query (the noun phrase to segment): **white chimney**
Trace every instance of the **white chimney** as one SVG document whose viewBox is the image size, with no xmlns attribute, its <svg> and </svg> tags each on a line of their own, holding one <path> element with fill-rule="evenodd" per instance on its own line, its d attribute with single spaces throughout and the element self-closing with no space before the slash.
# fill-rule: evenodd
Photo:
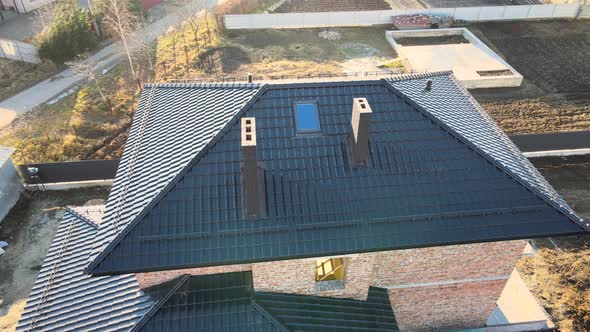
<svg viewBox="0 0 590 332">
<path fill-rule="evenodd" d="M 256 123 L 254 117 L 241 118 L 241 138 L 242 160 L 241 170 L 242 178 L 242 190 L 244 211 L 246 216 L 260 216 L 264 208 L 264 195 L 260 192 L 264 185 L 263 170 L 258 168 L 256 141 Z"/>
<path fill-rule="evenodd" d="M 352 136 L 351 143 L 352 161 L 355 166 L 366 165 L 368 154 L 368 142 L 369 130 L 371 119 L 372 110 L 366 98 L 354 98 L 353 101 L 351 126 L 352 124 Z"/>
</svg>

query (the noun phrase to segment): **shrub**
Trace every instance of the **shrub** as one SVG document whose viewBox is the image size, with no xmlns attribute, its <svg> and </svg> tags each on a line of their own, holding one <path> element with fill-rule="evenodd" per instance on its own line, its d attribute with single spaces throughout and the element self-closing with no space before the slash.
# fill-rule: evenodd
<svg viewBox="0 0 590 332">
<path fill-rule="evenodd" d="M 77 6 L 75 2 L 71 0 L 61 0 L 55 4 L 53 11 L 54 15 L 51 25 L 44 30 L 35 40 L 39 50 L 39 57 L 49 59 L 56 64 L 61 65 L 65 62 L 74 58 L 84 52 L 94 48 L 97 44 L 97 39 L 87 12 Z"/>
</svg>

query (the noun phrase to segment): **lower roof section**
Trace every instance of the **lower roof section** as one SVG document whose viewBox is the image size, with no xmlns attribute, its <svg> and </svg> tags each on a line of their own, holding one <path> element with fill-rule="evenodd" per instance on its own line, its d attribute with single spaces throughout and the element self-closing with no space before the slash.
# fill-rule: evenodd
<svg viewBox="0 0 590 332">
<path fill-rule="evenodd" d="M 251 271 L 222 274 L 180 277 L 182 285 L 155 311 L 144 318 L 134 330 L 141 331 L 250 331 L 254 332 L 305 331 L 346 331 L 375 332 L 398 331 L 397 325 L 386 289 L 370 287 L 368 301 L 276 293 L 261 293 L 253 291 Z"/>
<path fill-rule="evenodd" d="M 34 285 L 16 330 L 21 331 L 232 331 L 270 332 L 289 331 L 349 330 L 352 326 L 354 331 L 397 331 L 397 326 L 385 289 L 370 288 L 367 301 L 269 293 L 257 293 L 253 290 L 251 271 L 244 272 L 198 276 L 185 276 L 148 288 L 140 288 L 134 275 L 125 275 L 98 277 L 84 274 L 83 268 L 88 259 L 98 226 L 96 217 L 105 207 L 67 208 L 38 277 Z"/>
<path fill-rule="evenodd" d="M 167 291 L 165 285 L 146 291 L 141 290 L 134 275 L 125 275 L 101 277 L 92 277 L 83 273 L 83 268 L 87 262 L 97 230 L 96 219 L 92 218 L 94 212 L 103 210 L 104 206 L 78 208 L 67 208 L 29 297 L 16 329 L 18 331 L 129 331 L 157 302 Z"/>
</svg>

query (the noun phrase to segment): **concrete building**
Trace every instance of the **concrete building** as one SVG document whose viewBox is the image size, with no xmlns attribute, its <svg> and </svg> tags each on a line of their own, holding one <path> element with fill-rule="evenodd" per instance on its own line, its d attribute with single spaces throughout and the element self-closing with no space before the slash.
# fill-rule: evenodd
<svg viewBox="0 0 590 332">
<path fill-rule="evenodd" d="M 6 147 L 0 147 L 0 223 L 17 202 L 20 197 L 22 186 L 21 180 L 11 159 L 14 149 Z"/>
<path fill-rule="evenodd" d="M 158 84 L 146 85 L 103 217 L 99 220 L 86 211 L 68 209 L 16 330 L 228 331 L 421 331 L 485 328 L 528 238 L 584 233 L 589 228 L 500 130 L 449 71 L 372 81 L 330 82 L 287 84 Z"/>
</svg>

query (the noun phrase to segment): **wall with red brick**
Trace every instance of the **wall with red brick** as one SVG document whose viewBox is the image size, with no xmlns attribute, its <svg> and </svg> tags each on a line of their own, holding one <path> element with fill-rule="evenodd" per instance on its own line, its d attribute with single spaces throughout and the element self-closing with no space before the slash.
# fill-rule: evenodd
<svg viewBox="0 0 590 332">
<path fill-rule="evenodd" d="M 256 290 L 288 293 L 308 295 L 314 295 L 347 298 L 353 298 L 361 300 L 366 300 L 368 292 L 368 288 L 373 279 L 372 268 L 375 264 L 375 254 L 360 254 L 347 256 L 344 260 L 345 268 L 345 285 L 344 289 L 332 290 L 320 290 L 316 289 L 315 273 L 317 259 L 303 259 L 253 264 L 253 282 Z"/>
<path fill-rule="evenodd" d="M 467 282 L 454 284 L 393 289 L 388 290 L 389 295 L 400 331 L 424 331 L 461 329 L 473 327 L 483 327 L 494 308 L 499 296 L 505 285 L 506 280 L 495 280 L 491 281 Z"/>
<path fill-rule="evenodd" d="M 211 267 L 197 268 L 183 269 L 163 271 L 156 272 L 140 273 L 135 274 L 137 280 L 140 287 L 144 288 L 163 283 L 184 274 L 197 275 L 203 275 L 225 273 L 247 271 L 253 270 L 251 264 L 243 264 L 239 265 L 231 265 Z"/>
<path fill-rule="evenodd" d="M 259 291 L 266 291 L 359 299 L 366 300 L 369 286 L 389 288 L 390 299 L 399 324 L 402 330 L 413 331 L 429 330 L 433 328 L 480 327 L 484 325 L 498 298 L 525 245 L 525 241 L 507 241 L 391 251 L 350 255 L 345 256 L 345 288 L 338 290 L 320 290 L 316 288 L 315 276 L 316 258 L 202 268 L 136 274 L 140 285 L 144 287 L 163 282 L 185 273 L 196 275 L 252 270 L 254 288 Z"/>
</svg>

